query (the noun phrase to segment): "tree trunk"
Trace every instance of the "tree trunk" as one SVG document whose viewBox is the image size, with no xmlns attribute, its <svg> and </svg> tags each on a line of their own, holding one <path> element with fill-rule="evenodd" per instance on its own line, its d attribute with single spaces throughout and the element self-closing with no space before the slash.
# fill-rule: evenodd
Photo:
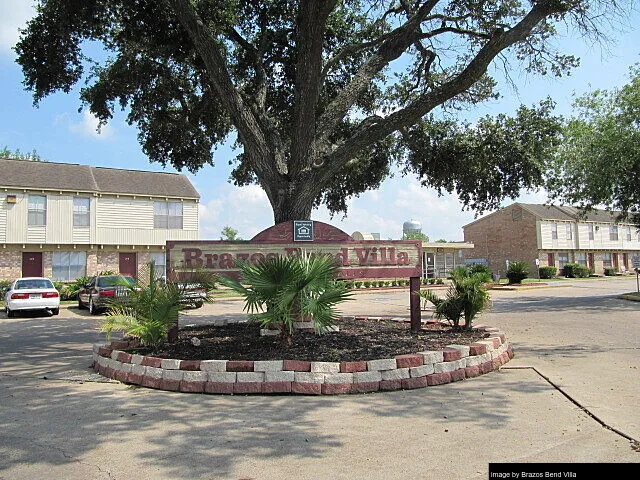
<svg viewBox="0 0 640 480">
<path fill-rule="evenodd" d="M 273 210 L 274 218 L 274 224 L 295 220 L 306 220 L 310 219 L 316 195 L 316 190 L 313 185 L 313 180 L 310 181 L 299 177 L 296 181 L 283 182 L 275 189 L 271 189 L 272 195 L 268 190 L 267 193 Z"/>
</svg>

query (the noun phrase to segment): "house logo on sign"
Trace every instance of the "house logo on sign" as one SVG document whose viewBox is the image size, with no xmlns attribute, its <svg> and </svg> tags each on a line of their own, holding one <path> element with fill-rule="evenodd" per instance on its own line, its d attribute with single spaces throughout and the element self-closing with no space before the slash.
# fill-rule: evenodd
<svg viewBox="0 0 640 480">
<path fill-rule="evenodd" d="M 304 220 L 306 221 L 294 221 L 293 224 L 294 232 L 294 236 L 293 240 L 297 242 L 298 241 L 314 241 L 313 226 L 313 221 Z"/>
</svg>

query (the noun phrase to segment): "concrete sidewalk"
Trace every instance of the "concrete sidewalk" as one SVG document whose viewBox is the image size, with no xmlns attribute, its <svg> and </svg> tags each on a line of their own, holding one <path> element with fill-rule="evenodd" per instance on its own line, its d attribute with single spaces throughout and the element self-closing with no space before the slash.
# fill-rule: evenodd
<svg viewBox="0 0 640 480">
<path fill-rule="evenodd" d="M 218 396 L 176 393 L 134 388 L 115 382 L 48 380 L 29 374 L 29 362 L 38 362 L 34 356 L 22 358 L 18 349 L 0 350 L 0 478 L 23 479 L 55 478 L 76 479 L 174 479 L 178 478 L 231 479 L 486 479 L 489 462 L 640 462 L 640 454 L 628 438 L 640 439 L 638 405 L 640 401 L 639 361 L 640 339 L 640 304 L 616 299 L 617 294 L 635 289 L 635 279 L 583 282 L 574 287 L 492 293 L 493 307 L 480 321 L 503 329 L 517 356 L 498 372 L 446 385 L 416 390 L 327 397 L 261 396 Z M 408 292 L 377 291 L 361 294 L 342 309 L 348 314 L 408 316 Z M 203 321 L 211 315 L 241 315 L 242 301 L 226 300 L 185 313 L 182 324 Z M 17 322 L 3 329 L 26 327 L 28 322 Z M 536 367 L 548 380 L 533 370 L 507 367 Z M 0 346 L 9 339 L 0 332 Z M 70 356 L 68 362 L 78 362 L 78 357 Z M 33 329 L 41 334 L 46 326 Z"/>
</svg>

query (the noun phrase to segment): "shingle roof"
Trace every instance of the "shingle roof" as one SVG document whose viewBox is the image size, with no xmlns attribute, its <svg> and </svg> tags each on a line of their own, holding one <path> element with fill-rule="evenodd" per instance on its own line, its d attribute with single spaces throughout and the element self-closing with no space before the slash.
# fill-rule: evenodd
<svg viewBox="0 0 640 480">
<path fill-rule="evenodd" d="M 117 169 L 74 164 L 5 159 L 0 159 L 0 187 L 89 192 L 102 193 L 139 195 L 163 197 L 200 198 L 199 194 L 184 174 Z"/>
<path fill-rule="evenodd" d="M 579 208 L 571 206 L 564 206 L 518 203 L 523 208 L 542 219 L 549 220 L 554 220 L 575 221 L 575 220 L 596 222 L 609 223 L 615 223 L 618 212 L 610 212 L 603 210 L 592 210 L 584 214 Z"/>
</svg>

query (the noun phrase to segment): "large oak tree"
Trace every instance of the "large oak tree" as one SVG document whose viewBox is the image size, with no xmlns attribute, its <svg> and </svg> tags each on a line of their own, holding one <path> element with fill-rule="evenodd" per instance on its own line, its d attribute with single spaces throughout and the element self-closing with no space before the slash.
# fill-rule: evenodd
<svg viewBox="0 0 640 480">
<path fill-rule="evenodd" d="M 541 185 L 545 158 L 558 139 L 558 123 L 547 104 L 521 111 L 512 119 L 502 116 L 470 125 L 434 118 L 433 112 L 439 105 L 454 108 L 496 97 L 497 85 L 487 70 L 499 56 L 507 56 L 531 72 L 561 74 L 577 64 L 576 58 L 553 51 L 548 44 L 558 22 L 572 23 L 582 34 L 597 33 L 598 8 L 616 9 L 616 2 L 592 0 L 302 0 L 42 0 L 16 47 L 26 88 L 32 91 L 36 103 L 55 91 L 69 92 L 78 81 L 87 79 L 80 98 L 101 121 L 108 122 L 117 106 L 128 109 L 128 122 L 137 126 L 144 151 L 151 160 L 194 171 L 213 160 L 213 150 L 235 132 L 240 153 L 233 161 L 232 178 L 237 185 L 259 182 L 273 207 L 275 222 L 309 218 L 313 207 L 323 203 L 333 212 L 346 211 L 346 198 L 377 187 L 397 161 L 426 185 L 459 193 L 464 205 L 481 210 L 497 206 L 502 197 L 517 195 L 520 188 Z M 88 58 L 98 43 L 107 53 Z"/>
</svg>

